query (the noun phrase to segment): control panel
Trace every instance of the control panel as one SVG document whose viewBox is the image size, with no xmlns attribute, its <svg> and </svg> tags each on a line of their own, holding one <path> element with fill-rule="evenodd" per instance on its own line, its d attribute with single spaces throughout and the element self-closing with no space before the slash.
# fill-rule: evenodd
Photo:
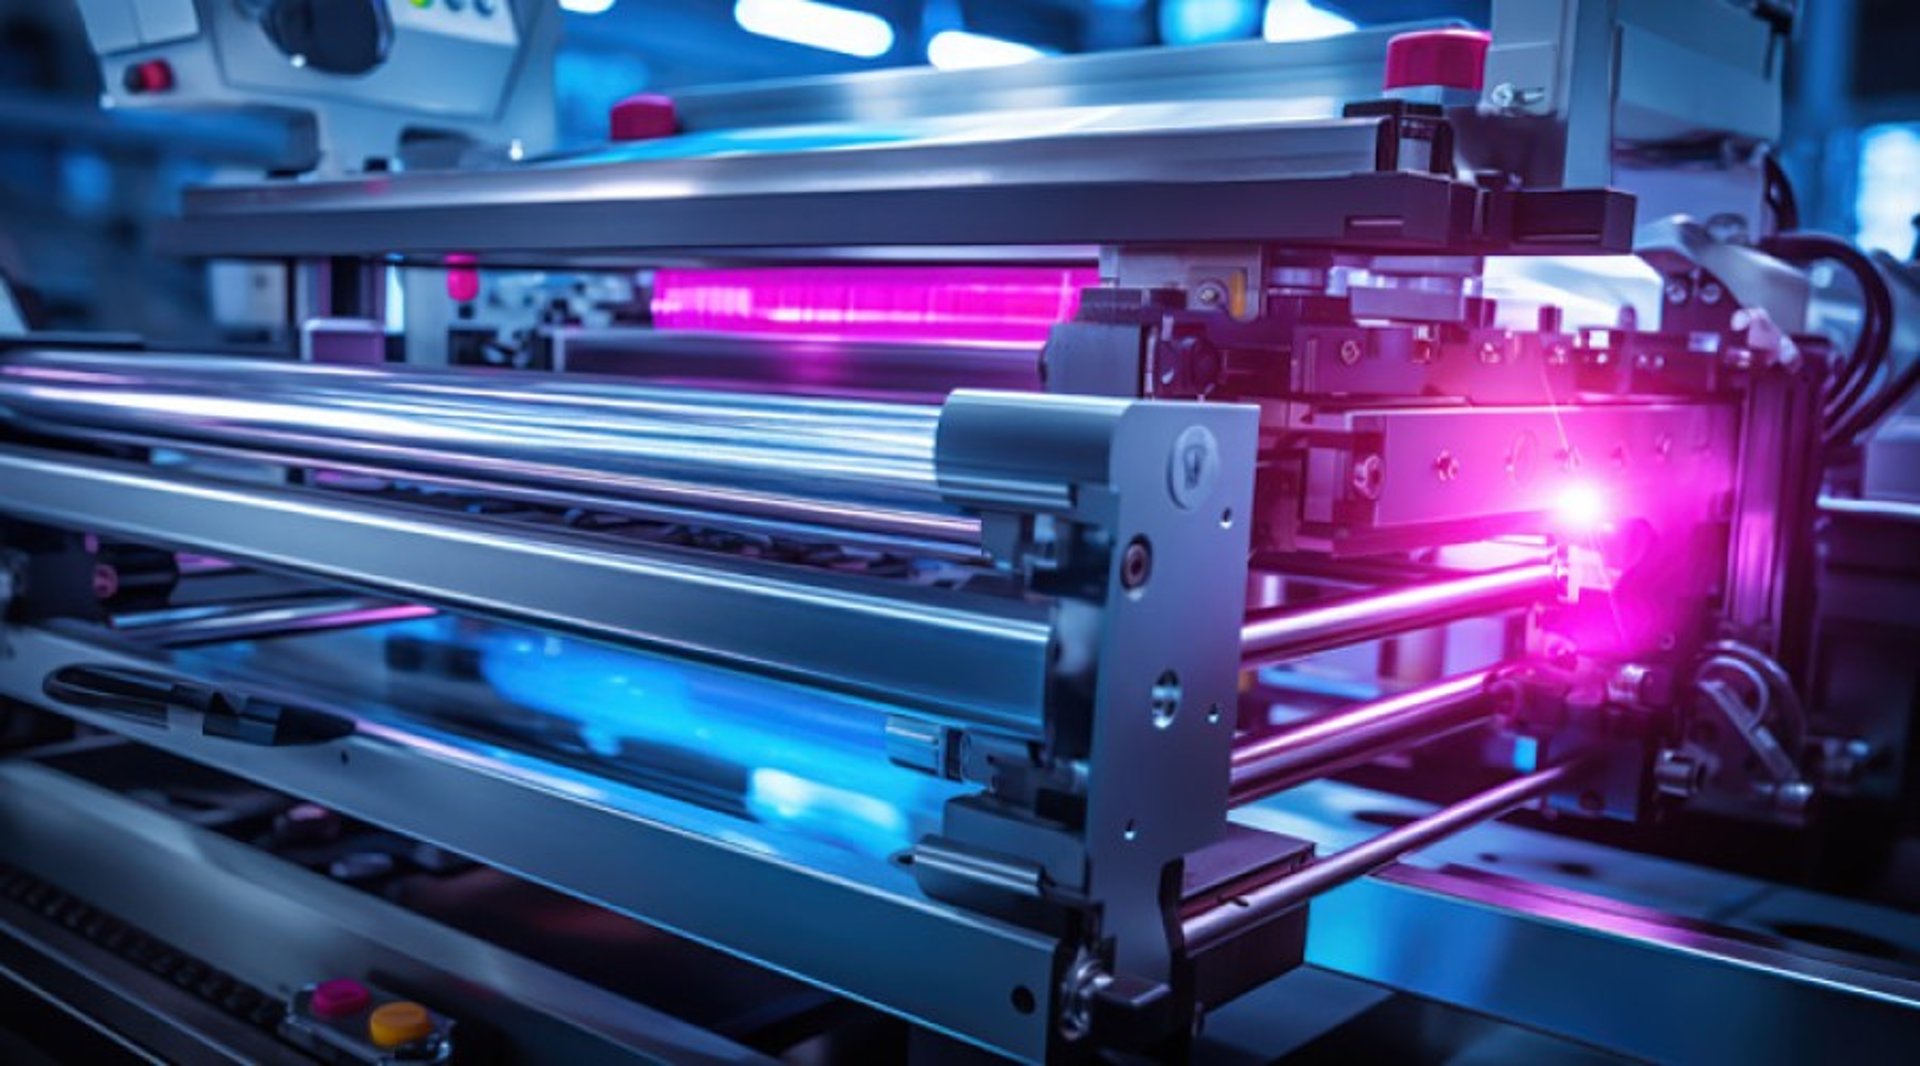
<svg viewBox="0 0 1920 1066">
<path fill-rule="evenodd" d="M 518 41 L 510 0 L 387 0 L 395 27 L 400 34 L 417 32 L 465 38 L 495 44 L 511 46 Z"/>
<path fill-rule="evenodd" d="M 524 153 L 550 149 L 553 135 L 552 53 L 559 35 L 559 11 L 550 0 L 138 0 L 78 0 L 91 44 L 99 57 L 110 106 L 151 108 L 228 106 L 260 114 L 313 115 L 318 141 L 313 163 L 322 170 L 352 171 L 374 161 L 401 158 L 401 144 L 431 141 L 518 147 Z"/>
</svg>

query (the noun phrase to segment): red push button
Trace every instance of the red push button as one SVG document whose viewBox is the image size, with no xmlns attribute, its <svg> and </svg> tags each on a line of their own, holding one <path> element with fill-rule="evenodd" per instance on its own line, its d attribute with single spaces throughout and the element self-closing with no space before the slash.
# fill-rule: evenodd
<svg viewBox="0 0 1920 1066">
<path fill-rule="evenodd" d="M 161 58 L 136 63 L 128 67 L 123 76 L 123 85 L 129 93 L 139 94 L 157 93 L 169 91 L 175 87 L 174 71 L 169 63 Z"/>
<path fill-rule="evenodd" d="M 658 94 L 636 94 L 614 104 L 609 115 L 612 141 L 625 142 L 658 139 L 674 135 L 678 130 L 677 115 L 672 97 Z"/>
<path fill-rule="evenodd" d="M 366 1009 L 371 1001 L 371 993 L 364 985 L 352 979 L 339 978 L 321 982 L 315 986 L 309 998 L 309 1010 L 315 1017 L 325 1020 L 335 1020 L 356 1014 Z"/>
<path fill-rule="evenodd" d="M 1492 36 L 1484 31 L 1461 29 L 1438 29 L 1400 34 L 1391 39 L 1388 46 L 1384 88 L 1388 90 L 1429 87 L 1479 92 L 1484 86 L 1486 60 Z"/>
</svg>

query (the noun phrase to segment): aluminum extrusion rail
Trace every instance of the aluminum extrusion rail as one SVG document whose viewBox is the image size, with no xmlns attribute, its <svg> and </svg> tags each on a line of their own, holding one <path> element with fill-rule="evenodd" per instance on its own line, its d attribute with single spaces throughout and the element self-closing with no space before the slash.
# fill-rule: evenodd
<svg viewBox="0 0 1920 1066">
<path fill-rule="evenodd" d="M 162 247 L 187 254 L 275 257 L 440 252 L 463 248 L 476 255 L 529 252 L 907 246 L 1069 245 L 1196 240 L 1365 240 L 1393 246 L 1436 247 L 1467 239 L 1477 192 L 1444 176 L 1376 171 L 1384 148 L 1395 139 L 1395 123 L 1376 116 L 1350 119 L 1272 119 L 1201 128 L 1100 128 L 1081 118 L 1077 128 L 1033 131 L 1025 136 L 883 140 L 824 149 L 737 151 L 701 157 L 674 143 L 628 146 L 485 171 L 196 188 L 185 194 L 183 217 L 162 227 Z"/>
<path fill-rule="evenodd" d="M 934 717 L 1032 738 L 1042 730 L 1052 621 L 1046 607 L 1013 599 L 922 588 L 853 575 L 793 570 L 757 560 L 714 556 L 672 548 L 631 546 L 604 538 L 382 503 L 335 492 L 229 482 L 55 452 L 0 447 L 0 512 L 41 523 L 219 556 L 402 600 L 502 618 L 614 643 L 662 650 L 908 707 Z"/>
</svg>

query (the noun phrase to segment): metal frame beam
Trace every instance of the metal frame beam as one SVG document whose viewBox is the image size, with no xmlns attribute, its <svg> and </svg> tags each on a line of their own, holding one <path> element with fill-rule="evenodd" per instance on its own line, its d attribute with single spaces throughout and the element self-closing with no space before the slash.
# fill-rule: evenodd
<svg viewBox="0 0 1920 1066">
<path fill-rule="evenodd" d="M 224 482 L 127 463 L 0 447 L 0 512 L 43 524 L 199 552 L 389 596 L 712 661 L 923 711 L 929 716 L 1024 737 L 1042 732 L 1052 623 L 1045 606 L 839 574 L 803 573 L 759 561 L 621 544 L 605 539 L 356 499 L 344 493 Z"/>
</svg>

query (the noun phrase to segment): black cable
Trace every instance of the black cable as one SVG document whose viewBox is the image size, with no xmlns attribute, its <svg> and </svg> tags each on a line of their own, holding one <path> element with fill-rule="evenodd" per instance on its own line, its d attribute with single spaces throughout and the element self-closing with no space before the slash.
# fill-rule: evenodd
<svg viewBox="0 0 1920 1066">
<path fill-rule="evenodd" d="M 1913 357 L 1899 373 L 1858 407 L 1841 427 L 1837 436 L 1838 442 L 1845 445 L 1872 428 L 1903 403 L 1920 385 L 1920 353 L 1914 353 Z"/>
<path fill-rule="evenodd" d="M 1830 389 L 1830 396 L 1824 409 L 1825 443 L 1829 446 L 1848 443 L 1860 430 L 1849 429 L 1871 386 L 1886 364 L 1892 339 L 1892 297 L 1878 268 L 1854 244 L 1830 235 L 1814 233 L 1782 233 L 1766 239 L 1760 247 L 1769 254 L 1788 261 L 1804 264 L 1823 259 L 1838 263 L 1855 277 L 1863 295 L 1863 321 L 1852 351 Z"/>
</svg>

